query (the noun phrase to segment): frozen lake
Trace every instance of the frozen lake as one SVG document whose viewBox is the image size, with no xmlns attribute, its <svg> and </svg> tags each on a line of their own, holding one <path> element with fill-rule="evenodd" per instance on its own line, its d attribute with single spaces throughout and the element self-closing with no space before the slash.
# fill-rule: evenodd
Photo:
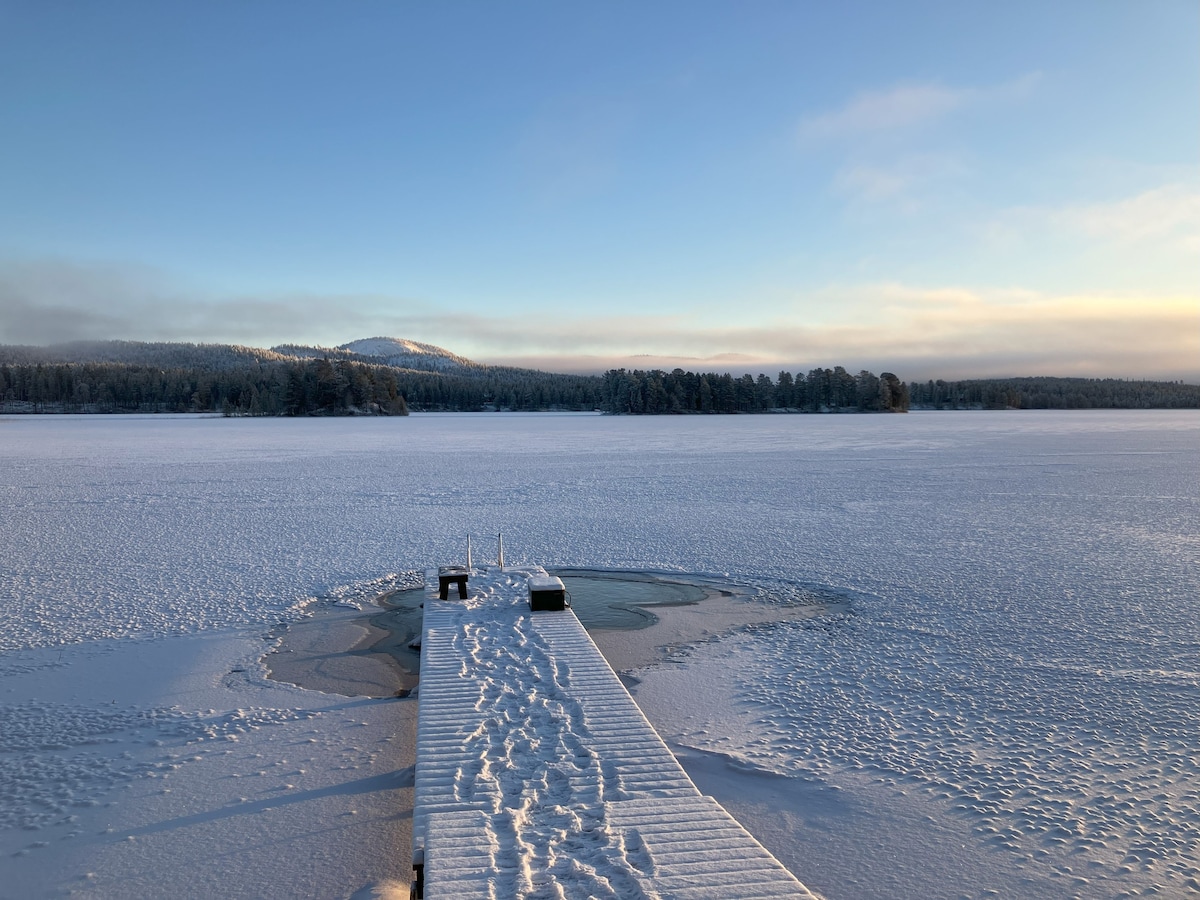
<svg viewBox="0 0 1200 900">
<path fill-rule="evenodd" d="M 1023 895 L 1097 897 L 1200 892 L 1200 414 L 1122 411 L 655 418 L 487 414 L 375 419 L 256 420 L 184 417 L 0 417 L 0 613 L 0 680 L 20 677 L 37 647 L 275 625 L 294 616 L 309 599 L 363 594 L 365 584 L 461 557 L 465 533 L 476 535 L 476 557 L 492 552 L 488 535 L 504 531 L 507 561 L 558 567 L 650 569 L 729 578 L 782 605 L 817 594 L 849 605 L 849 613 L 728 631 L 717 640 L 677 649 L 670 663 L 639 670 L 636 697 L 665 738 L 688 758 L 701 790 L 727 790 L 735 772 L 738 798 L 717 797 L 808 885 L 830 897 Z M 24 802 L 3 780 L 37 741 L 0 740 L 0 794 Z M 0 691 L 0 721 L 29 725 L 29 696 Z"/>
</svg>

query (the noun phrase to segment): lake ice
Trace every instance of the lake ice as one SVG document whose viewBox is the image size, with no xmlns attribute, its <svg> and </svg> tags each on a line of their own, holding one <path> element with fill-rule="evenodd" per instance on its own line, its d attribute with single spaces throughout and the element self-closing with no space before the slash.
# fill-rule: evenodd
<svg viewBox="0 0 1200 900">
<path fill-rule="evenodd" d="M 1122 411 L 658 418 L 486 414 L 350 420 L 253 420 L 186 417 L 13 417 L 0 419 L 0 605 L 5 625 L 0 637 L 0 867 L 25 897 L 74 890 L 115 897 L 118 885 L 153 884 L 153 868 L 171 861 L 145 848 L 123 883 L 87 869 L 81 845 L 107 804 L 183 803 L 144 790 L 156 778 L 221 767 L 169 749 L 211 737 L 272 765 L 273 735 L 312 743 L 307 770 L 346 764 L 348 747 L 318 729 L 377 709 L 332 705 L 327 695 L 265 686 L 252 676 L 265 631 L 300 614 L 314 598 L 363 603 L 430 564 L 459 561 L 468 531 L 480 556 L 501 530 L 509 563 L 661 570 L 728 578 L 781 605 L 815 593 L 849 605 L 849 613 L 727 630 L 718 639 L 674 649 L 668 662 L 635 671 L 635 697 L 705 791 L 712 793 L 808 885 L 829 897 L 1186 895 L 1200 889 L 1200 414 Z M 100 686 L 66 682 L 137 645 L 154 657 L 153 685 Z M 236 708 L 215 682 L 200 689 L 187 680 L 199 657 L 211 671 L 248 673 Z M 346 856 L 331 851 L 324 875 L 348 897 L 360 886 Z M 383 759 L 358 740 L 365 780 L 386 777 Z M 285 857 L 253 887 L 291 888 Z M 237 896 L 214 861 L 209 884 Z M 93 839 L 88 852 L 101 861 L 120 858 Z"/>
</svg>

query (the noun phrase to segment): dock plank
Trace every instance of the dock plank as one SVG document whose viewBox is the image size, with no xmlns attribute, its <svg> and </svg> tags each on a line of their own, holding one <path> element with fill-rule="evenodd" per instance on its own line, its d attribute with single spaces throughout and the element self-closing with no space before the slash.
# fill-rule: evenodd
<svg viewBox="0 0 1200 900">
<path fill-rule="evenodd" d="M 426 600 L 420 683 L 413 837 L 414 858 L 423 859 L 424 898 L 563 896 L 567 898 L 815 898 L 811 893 L 712 798 L 702 795 L 646 719 L 571 610 L 531 613 L 525 601 L 525 572 L 492 570 L 471 575 L 467 600 Z"/>
</svg>

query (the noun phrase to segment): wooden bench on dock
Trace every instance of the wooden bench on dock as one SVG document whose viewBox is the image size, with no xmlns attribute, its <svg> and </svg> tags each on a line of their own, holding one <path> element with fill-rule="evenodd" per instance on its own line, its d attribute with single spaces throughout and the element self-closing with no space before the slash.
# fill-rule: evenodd
<svg viewBox="0 0 1200 900">
<path fill-rule="evenodd" d="M 466 600 L 468 595 L 467 586 L 470 572 L 466 567 L 458 566 L 441 566 L 438 570 L 437 576 L 438 580 L 438 598 L 446 601 L 449 597 L 449 590 L 451 585 L 457 585 L 459 599 Z"/>
</svg>

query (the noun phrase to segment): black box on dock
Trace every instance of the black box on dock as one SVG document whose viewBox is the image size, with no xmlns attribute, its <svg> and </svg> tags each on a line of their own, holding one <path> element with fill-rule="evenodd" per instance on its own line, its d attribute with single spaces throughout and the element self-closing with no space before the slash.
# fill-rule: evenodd
<svg viewBox="0 0 1200 900">
<path fill-rule="evenodd" d="M 528 581 L 529 591 L 529 604 L 531 611 L 557 611 L 564 610 L 567 604 L 565 587 L 559 577 L 547 576 L 531 576 Z"/>
</svg>

